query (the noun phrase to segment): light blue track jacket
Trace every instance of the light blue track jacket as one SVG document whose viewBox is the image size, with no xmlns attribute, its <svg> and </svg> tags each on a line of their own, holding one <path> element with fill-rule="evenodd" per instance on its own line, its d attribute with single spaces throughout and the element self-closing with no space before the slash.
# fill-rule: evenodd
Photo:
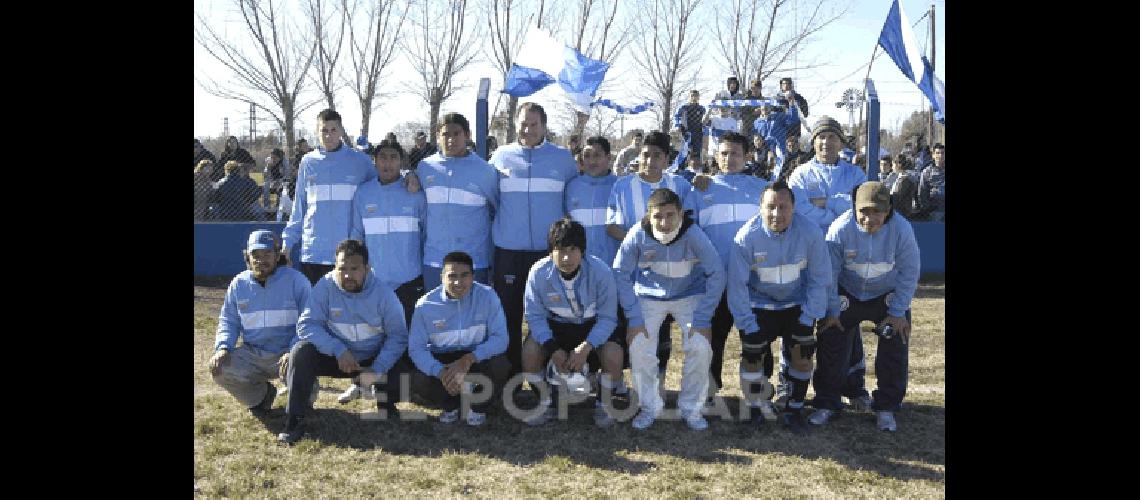
<svg viewBox="0 0 1140 500">
<path fill-rule="evenodd" d="M 816 157 L 807 163 L 801 165 L 788 176 L 788 183 L 795 193 L 795 211 L 815 222 L 822 232 L 826 232 L 830 225 L 839 215 L 853 207 L 852 191 L 860 184 L 867 180 L 866 175 L 860 168 L 840 158 L 835 165 L 822 164 Z M 824 198 L 826 203 L 823 209 L 812 204 L 811 198 Z"/>
<path fill-rule="evenodd" d="M 505 352 L 508 345 L 508 336 L 505 317 L 499 298 L 493 288 L 474 281 L 468 294 L 459 300 L 448 298 L 445 291 L 446 285 L 441 285 L 431 290 L 417 301 L 413 315 L 408 346 L 409 354 L 417 368 L 425 374 L 438 377 L 444 366 L 431 354 L 461 351 L 471 351 L 478 363 Z"/>
<path fill-rule="evenodd" d="M 366 273 L 363 289 L 356 293 L 345 292 L 334 280 L 334 271 L 330 271 L 314 285 L 308 304 L 298 323 L 298 337 L 302 340 L 311 342 L 320 353 L 338 358 L 345 350 L 349 350 L 358 362 L 375 357 L 371 368 L 377 373 L 387 373 L 407 349 L 408 337 L 403 308 L 394 292 L 383 284 L 371 273 Z"/>
<path fill-rule="evenodd" d="M 453 251 L 464 251 L 472 257 L 476 269 L 488 268 L 491 263 L 491 223 L 494 211 L 499 207 L 499 175 L 490 165 L 476 154 L 470 153 L 462 157 L 449 157 L 437 152 L 420 162 L 417 172 L 425 193 L 427 203 L 425 228 L 426 232 L 423 261 L 425 265 L 441 268 L 444 256 Z"/>
<path fill-rule="evenodd" d="M 280 266 L 266 279 L 266 286 L 262 287 L 253 277 L 250 270 L 243 271 L 233 278 L 226 292 L 216 331 L 215 350 L 223 346 L 232 351 L 241 336 L 246 344 L 259 350 L 280 354 L 287 352 L 295 342 L 298 319 L 307 302 L 311 289 L 308 279 L 294 268 Z"/>
<path fill-rule="evenodd" d="M 613 275 L 609 264 L 594 256 L 584 255 L 573 286 L 575 301 L 570 300 L 557 267 L 549 256 L 537 261 L 529 271 L 524 296 L 524 314 L 529 326 L 530 336 L 541 345 L 553 339 L 553 333 L 546 320 L 562 323 L 582 324 L 591 319 L 597 318 L 586 339 L 595 349 L 607 341 L 617 324 L 617 290 Z"/>
<path fill-rule="evenodd" d="M 640 224 L 623 239 L 612 267 L 621 305 L 630 327 L 645 326 L 638 300 L 675 300 L 699 294 L 704 294 L 694 312 L 693 327 L 709 327 L 724 290 L 726 278 L 725 270 L 714 247 L 702 230 L 689 219 L 685 218 L 679 235 L 669 245 L 663 245 L 652 236 L 646 224 Z"/>
<path fill-rule="evenodd" d="M 888 315 L 902 317 L 909 308 L 916 289 L 920 271 L 920 252 L 910 223 L 896 212 L 890 218 L 875 234 L 870 234 L 858 226 L 853 211 L 846 211 L 832 224 L 826 236 L 833 276 L 838 277 L 829 289 L 828 315 L 838 317 L 842 311 L 838 290 L 839 286 L 862 301 L 893 292 L 887 297 Z"/>
<path fill-rule="evenodd" d="M 286 249 L 292 249 L 296 243 L 301 242 L 300 262 L 330 265 L 335 264 L 335 248 L 340 242 L 348 237 L 351 226 L 352 199 L 358 186 L 365 182 L 374 180 L 378 177 L 372 161 L 367 155 L 342 144 L 338 150 L 329 152 L 320 147 L 306 154 L 300 162 L 293 206 L 290 218 L 283 232 L 283 244 Z"/>
<path fill-rule="evenodd" d="M 350 237 L 364 242 L 369 252 L 369 262 L 376 277 L 393 289 L 421 275 L 426 197 L 423 190 L 413 193 L 408 193 L 402 178 L 387 185 L 382 185 L 376 180 L 359 186 L 353 201 L 353 224 Z"/>
<path fill-rule="evenodd" d="M 658 188 L 668 188 L 674 191 L 682 201 L 682 209 L 692 209 L 690 195 L 693 190 L 691 184 L 681 176 L 663 172 L 661 180 L 656 183 L 651 184 L 641 179 L 638 173 L 620 177 L 613 185 L 607 206 L 606 224 L 614 224 L 621 225 L 627 230 L 640 223 L 647 210 L 647 202 L 652 191 Z"/>
<path fill-rule="evenodd" d="M 608 265 L 612 264 L 619 242 L 607 234 L 605 228 L 607 207 L 612 187 L 619 178 L 611 173 L 597 178 L 584 173 L 572 179 L 567 185 L 565 196 L 566 212 L 576 221 L 582 224 L 586 231 L 587 243 L 586 254 L 596 256 Z"/>
<path fill-rule="evenodd" d="M 789 227 L 782 233 L 775 233 L 769 230 L 759 215 L 748 221 L 736 234 L 728 274 L 728 305 L 739 331 L 747 334 L 757 332 L 759 328 L 752 309 L 784 310 L 799 305 L 801 309 L 800 324 L 810 326 L 825 314 L 831 285 L 831 265 L 822 231 L 811 221 L 796 212 Z"/>
<path fill-rule="evenodd" d="M 691 195 L 695 219 L 712 243 L 727 270 L 729 256 L 736 233 L 748 220 L 759 212 L 759 202 L 763 190 L 769 181 L 747 174 L 737 173 L 735 174 L 720 174 L 713 176 L 708 189 L 704 192 L 694 190 Z"/>
<path fill-rule="evenodd" d="M 551 225 L 565 214 L 563 200 L 566 184 L 578 175 L 577 165 L 569 150 L 545 141 L 535 147 L 526 147 L 514 142 L 496 150 L 489 162 L 499 173 L 499 207 L 493 223 L 493 241 L 496 246 L 510 250 L 543 251 L 547 249 L 547 235 Z"/>
</svg>

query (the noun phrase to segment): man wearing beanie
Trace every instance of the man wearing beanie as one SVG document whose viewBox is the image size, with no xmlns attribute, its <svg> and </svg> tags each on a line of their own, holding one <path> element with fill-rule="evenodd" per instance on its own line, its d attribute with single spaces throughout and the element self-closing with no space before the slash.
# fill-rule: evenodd
<svg viewBox="0 0 1140 500">
<path fill-rule="evenodd" d="M 876 324 L 875 333 L 879 336 L 876 359 L 877 388 L 871 405 L 878 415 L 877 426 L 881 431 L 897 431 L 894 413 L 899 410 L 906 389 L 908 361 L 908 342 L 911 329 L 910 304 L 917 286 L 920 266 L 919 249 L 910 223 L 903 217 L 896 216 L 889 190 L 884 184 L 875 181 L 863 183 L 854 191 L 855 209 L 844 213 L 829 227 L 826 237 L 834 279 L 829 288 L 827 317 L 820 321 L 818 367 L 814 375 L 815 411 L 808 419 L 813 425 L 824 425 L 844 408 L 839 397 L 853 386 L 865 396 L 861 374 L 852 385 L 849 367 L 853 343 L 861 343 L 860 322 L 869 320 Z"/>
<path fill-rule="evenodd" d="M 810 161 L 799 166 L 787 178 L 787 182 L 796 194 L 796 212 L 816 223 L 824 234 L 838 216 L 852 208 L 852 192 L 860 184 L 867 180 L 863 170 L 840 157 L 845 135 L 840 123 L 828 116 L 820 116 L 812 129 L 812 145 L 816 156 Z M 777 390 L 778 395 L 777 406 L 786 399 L 787 385 L 782 379 Z M 786 358 L 790 355 L 785 346 L 782 350 L 781 366 L 787 366 Z"/>
<path fill-rule="evenodd" d="M 271 408 L 277 393 L 276 387 L 269 380 L 278 377 L 280 360 L 296 341 L 296 323 L 310 295 L 310 283 L 300 272 L 285 266 L 279 266 L 280 243 L 273 232 L 268 230 L 256 230 L 249 235 L 243 255 L 248 269 L 235 276 L 227 289 L 219 318 L 215 343 L 215 352 L 208 362 L 208 369 L 214 381 L 237 399 L 256 415 L 262 415 Z M 243 340 L 242 346 L 236 346 L 239 337 Z"/>
</svg>

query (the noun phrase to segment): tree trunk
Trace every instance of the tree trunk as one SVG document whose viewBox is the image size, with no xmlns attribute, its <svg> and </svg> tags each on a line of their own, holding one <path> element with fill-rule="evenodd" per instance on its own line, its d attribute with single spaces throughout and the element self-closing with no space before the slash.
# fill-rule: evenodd
<svg viewBox="0 0 1140 500">
<path fill-rule="evenodd" d="M 518 101 L 518 96 L 510 96 L 508 102 L 508 118 L 507 135 L 505 144 L 516 142 L 516 125 Z"/>
<path fill-rule="evenodd" d="M 670 120 L 670 112 L 672 109 L 672 97 L 665 97 L 662 110 L 661 120 L 659 124 L 659 130 L 666 133 L 670 130 L 669 124 Z"/>
<path fill-rule="evenodd" d="M 430 118 L 428 136 L 428 142 L 435 144 L 437 142 L 439 118 L 439 113 L 441 105 L 441 100 L 434 97 L 433 98 L 430 104 Z M 438 148 L 442 149 L 443 145 L 439 144 L 436 144 Z"/>
</svg>

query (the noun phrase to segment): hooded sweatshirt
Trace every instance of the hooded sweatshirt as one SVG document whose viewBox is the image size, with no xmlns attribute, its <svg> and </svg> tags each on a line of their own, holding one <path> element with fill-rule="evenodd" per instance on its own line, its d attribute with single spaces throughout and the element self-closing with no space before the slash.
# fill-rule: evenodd
<svg viewBox="0 0 1140 500">
<path fill-rule="evenodd" d="M 583 173 L 570 181 L 567 185 L 565 195 L 565 211 L 585 228 L 587 246 L 585 253 L 599 258 L 608 265 L 612 263 L 619 243 L 606 232 L 606 212 L 612 186 L 617 182 L 618 177 L 612 174 L 596 177 Z"/>
<path fill-rule="evenodd" d="M 572 286 L 573 296 L 568 293 L 560 272 L 550 256 L 545 257 L 534 264 L 528 275 L 524 297 L 524 312 L 531 336 L 541 345 L 552 349 L 553 333 L 546 321 L 579 325 L 597 319 L 586 340 L 596 349 L 607 341 L 617 324 L 617 291 L 610 265 L 593 256 L 584 254 Z"/>
</svg>

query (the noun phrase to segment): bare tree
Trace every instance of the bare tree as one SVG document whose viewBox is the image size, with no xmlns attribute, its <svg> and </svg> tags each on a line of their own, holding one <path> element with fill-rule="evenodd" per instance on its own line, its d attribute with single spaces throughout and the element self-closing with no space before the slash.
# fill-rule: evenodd
<svg viewBox="0 0 1140 500">
<path fill-rule="evenodd" d="M 644 0 L 639 9 L 644 23 L 636 28 L 635 44 L 637 52 L 634 62 L 641 76 L 640 83 L 651 92 L 647 97 L 659 103 L 653 110 L 659 121 L 659 130 L 668 131 L 673 101 L 679 87 L 692 87 L 700 70 L 701 55 L 699 39 L 689 32 L 693 22 L 693 13 L 702 0 Z"/>
<path fill-rule="evenodd" d="M 202 13 L 196 13 L 195 41 L 226 68 L 226 81 L 220 82 L 212 78 L 200 82 L 205 91 L 218 97 L 250 103 L 271 115 L 286 134 L 286 149 L 289 156 L 293 156 L 295 141 L 295 122 L 300 113 L 318 103 L 320 99 L 304 102 L 300 101 L 300 95 L 306 88 L 306 75 L 312 64 L 316 50 L 315 44 L 298 43 L 299 35 L 287 25 L 280 10 L 273 0 L 233 0 L 239 11 L 245 30 L 254 44 L 251 51 L 235 42 L 236 37 L 217 31 Z"/>
<path fill-rule="evenodd" d="M 544 0 L 537 0 L 537 4 L 532 11 L 527 6 L 534 3 L 524 0 L 486 0 L 488 33 L 491 39 L 492 60 L 503 76 L 504 80 L 522 43 L 521 39 L 531 22 L 536 23 L 537 27 L 542 28 L 550 13 Z M 515 124 L 518 102 L 518 96 L 509 96 L 507 107 L 508 126 L 506 132 L 506 143 L 515 142 L 516 136 Z"/>
<path fill-rule="evenodd" d="M 811 62 L 801 66 L 787 67 L 788 58 L 795 54 L 800 45 L 809 41 L 810 37 L 842 16 L 847 10 L 836 13 L 821 13 L 827 0 L 819 0 L 813 5 L 795 12 L 787 8 L 788 0 L 732 0 L 732 9 L 726 9 L 716 17 L 715 32 L 720 56 L 733 74 L 738 75 L 746 82 L 752 78 L 763 80 L 778 70 L 808 69 L 820 66 Z"/>
<path fill-rule="evenodd" d="M 336 109 L 335 94 L 338 89 L 337 66 L 340 57 L 347 17 L 346 9 L 333 6 L 329 15 L 323 0 L 307 0 L 305 6 L 310 25 L 310 31 L 317 48 L 314 63 L 314 68 L 316 72 L 315 80 L 318 90 L 323 94 L 329 109 Z"/>
<path fill-rule="evenodd" d="M 607 8 L 604 0 L 578 0 L 577 22 L 574 26 L 574 49 L 586 56 L 611 65 L 621 51 L 629 43 L 632 23 L 617 21 L 618 0 L 613 0 L 611 7 Z M 595 109 L 590 113 L 575 111 L 573 133 L 582 133 L 591 115 L 596 115 L 601 111 Z"/>
<path fill-rule="evenodd" d="M 478 22 L 467 22 L 467 0 L 419 0 L 419 10 L 412 20 L 414 35 L 403 39 L 400 44 L 408 55 L 416 72 L 420 75 L 422 87 L 413 86 L 411 90 L 425 100 L 430 108 L 430 137 L 435 140 L 440 108 L 443 102 L 462 86 L 456 84 L 455 77 L 471 63 L 478 53 Z"/>
<path fill-rule="evenodd" d="M 403 2 L 402 9 L 396 5 L 397 0 L 362 0 L 367 3 L 363 16 L 356 16 L 360 0 L 353 0 L 350 8 L 349 0 L 342 0 L 342 7 L 344 11 L 352 13 L 348 29 L 350 45 L 349 50 L 352 74 L 349 80 L 349 86 L 356 97 L 360 107 L 362 118 L 361 136 L 367 136 L 369 131 L 372 112 L 380 107 L 373 103 L 377 97 L 384 97 L 376 92 L 384 78 L 384 70 L 394 59 L 402 27 L 410 8 L 410 3 Z M 366 26 L 366 30 L 358 31 L 357 21 L 358 17 Z"/>
</svg>

